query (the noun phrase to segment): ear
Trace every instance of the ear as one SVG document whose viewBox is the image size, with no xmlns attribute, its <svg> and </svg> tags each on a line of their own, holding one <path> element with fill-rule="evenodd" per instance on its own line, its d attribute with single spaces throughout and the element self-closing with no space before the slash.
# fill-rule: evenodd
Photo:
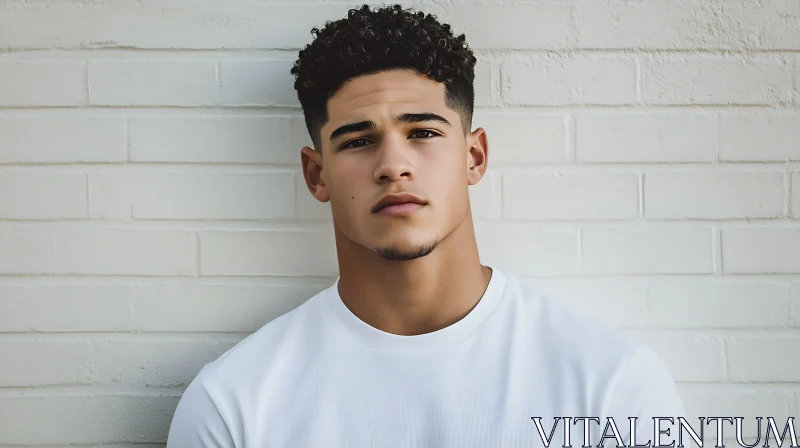
<svg viewBox="0 0 800 448">
<path fill-rule="evenodd" d="M 301 149 L 301 158 L 302 170 L 307 187 L 313 196 L 321 202 L 328 202 L 330 199 L 329 193 L 325 184 L 322 162 L 322 158 L 320 153 L 311 148 L 306 146 Z"/>
<path fill-rule="evenodd" d="M 476 185 L 484 175 L 488 167 L 488 138 L 485 130 L 479 127 L 467 136 L 467 143 L 469 148 L 467 156 L 467 167 L 468 185 Z"/>
</svg>

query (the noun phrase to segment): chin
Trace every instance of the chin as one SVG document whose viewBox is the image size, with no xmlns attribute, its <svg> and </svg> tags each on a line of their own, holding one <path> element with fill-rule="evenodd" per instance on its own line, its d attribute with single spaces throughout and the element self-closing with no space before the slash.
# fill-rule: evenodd
<svg viewBox="0 0 800 448">
<path fill-rule="evenodd" d="M 384 259 L 400 261 L 407 261 L 417 259 L 426 256 L 434 251 L 439 242 L 438 240 L 434 240 L 428 242 L 416 244 L 397 244 L 385 246 L 380 246 L 375 249 L 375 252 Z"/>
</svg>

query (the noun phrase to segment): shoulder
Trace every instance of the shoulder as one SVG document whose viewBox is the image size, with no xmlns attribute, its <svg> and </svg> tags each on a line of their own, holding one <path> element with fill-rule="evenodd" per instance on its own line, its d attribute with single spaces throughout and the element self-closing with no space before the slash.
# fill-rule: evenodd
<svg viewBox="0 0 800 448">
<path fill-rule="evenodd" d="M 535 334 L 537 340 L 551 347 L 554 356 L 576 357 L 575 361 L 584 360 L 590 363 L 603 359 L 613 359 L 617 364 L 633 354 L 642 344 L 627 333 L 582 309 L 562 297 L 549 295 L 532 280 L 524 280 L 510 273 L 506 294 L 512 312 L 525 317 L 527 324 Z"/>
<path fill-rule="evenodd" d="M 509 285 L 511 302 L 526 319 L 533 330 L 535 339 L 543 345 L 548 361 L 563 367 L 561 371 L 571 379 L 592 387 L 596 401 L 604 412 L 634 416 L 661 411 L 677 413 L 683 412 L 683 406 L 676 387 L 668 368 L 652 349 L 622 330 L 578 307 L 564 298 L 550 296 L 533 281 L 524 281 L 511 275 Z"/>
<path fill-rule="evenodd" d="M 313 347 L 313 342 L 320 327 L 319 323 L 327 305 L 326 288 L 292 310 L 268 322 L 217 358 L 204 366 L 204 383 L 210 394 L 226 394 L 235 390 L 247 389 L 248 384 L 261 381 L 271 368 L 288 360 L 301 352 L 300 348 L 307 350 Z"/>
<path fill-rule="evenodd" d="M 326 289 L 320 292 L 292 310 L 268 322 L 213 361 L 204 365 L 187 388 L 180 401 L 171 425 L 168 446 L 239 446 L 241 442 L 241 422 L 247 421 L 250 401 L 263 384 L 273 386 L 294 373 L 289 369 L 301 362 L 299 357 L 314 349 L 315 332 L 320 328 L 316 322 L 325 308 Z"/>
</svg>

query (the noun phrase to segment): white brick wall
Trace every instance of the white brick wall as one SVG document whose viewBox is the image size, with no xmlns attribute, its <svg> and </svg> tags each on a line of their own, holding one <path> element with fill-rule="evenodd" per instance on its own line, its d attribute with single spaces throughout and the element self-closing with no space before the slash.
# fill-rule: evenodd
<svg viewBox="0 0 800 448">
<path fill-rule="evenodd" d="M 0 61 L 0 106 L 41 107 L 70 106 L 79 106 L 86 105 L 86 87 L 85 62 L 81 60 L 51 60 L 31 61 L 10 59 Z"/>
<path fill-rule="evenodd" d="M 39 2 L 23 0 L 0 3 L 0 446 L 66 446 L 162 447 L 177 400 L 198 369 L 254 330 L 330 284 L 337 272 L 329 206 L 310 197 L 299 169 L 299 149 L 309 142 L 288 71 L 299 48 L 310 40 L 310 28 L 344 15 L 348 5 L 319 0 L 303 2 Z M 798 416 L 800 409 L 800 277 L 800 3 L 795 0 L 653 0 L 645 2 L 578 0 L 543 2 L 414 0 L 413 5 L 437 14 L 467 36 L 477 53 L 475 125 L 487 128 L 490 144 L 490 174 L 470 191 L 482 261 L 530 279 L 551 294 L 583 308 L 651 345 L 671 368 L 691 415 Z"/>
</svg>

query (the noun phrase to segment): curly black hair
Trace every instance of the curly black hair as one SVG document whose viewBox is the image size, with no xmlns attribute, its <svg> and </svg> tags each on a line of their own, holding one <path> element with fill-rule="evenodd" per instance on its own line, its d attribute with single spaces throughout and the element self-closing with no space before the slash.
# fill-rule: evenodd
<svg viewBox="0 0 800 448">
<path fill-rule="evenodd" d="M 474 103 L 474 69 L 476 60 L 463 35 L 454 36 L 450 25 L 440 23 L 435 16 L 392 5 L 373 10 L 365 4 L 357 9 L 350 9 L 346 18 L 326 22 L 323 29 L 312 28 L 313 41 L 301 51 L 291 70 L 309 134 L 316 148 L 320 150 L 320 129 L 328 121 L 327 102 L 346 81 L 357 76 L 388 70 L 412 69 L 434 81 L 444 83 L 446 92 L 446 106 L 459 113 L 465 134 L 471 126 Z"/>
</svg>

